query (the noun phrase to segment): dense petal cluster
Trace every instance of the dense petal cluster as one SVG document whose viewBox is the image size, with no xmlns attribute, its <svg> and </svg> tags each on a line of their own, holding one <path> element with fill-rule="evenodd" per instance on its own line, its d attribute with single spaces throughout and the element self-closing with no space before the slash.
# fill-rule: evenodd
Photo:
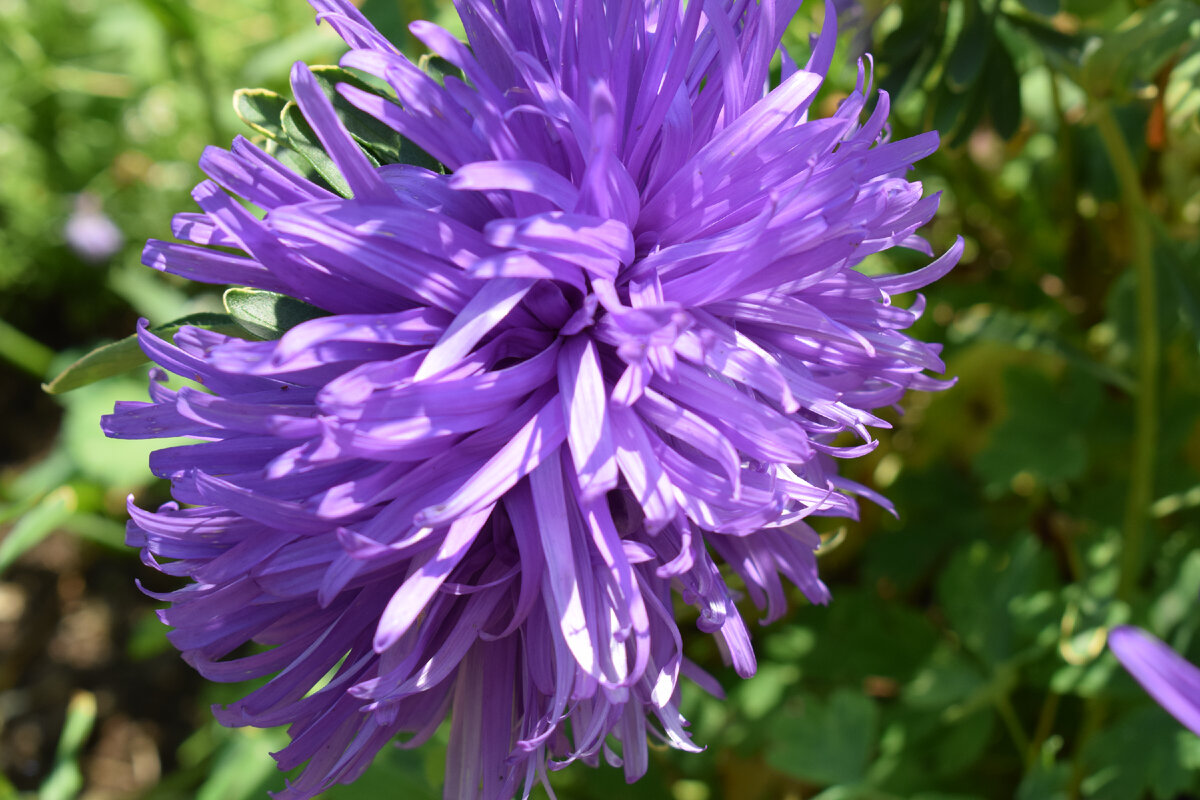
<svg viewBox="0 0 1200 800">
<path fill-rule="evenodd" d="M 718 564 L 725 563 L 769 621 L 785 613 L 785 579 L 816 604 L 829 600 L 817 573 L 811 515 L 855 516 L 855 493 L 882 499 L 837 475 L 833 460 L 870 451 L 877 409 L 896 404 L 908 389 L 940 389 L 938 349 L 904 334 L 922 311 L 890 300 L 939 278 L 956 262 L 962 243 L 914 273 L 872 277 L 854 269 L 865 257 L 895 245 L 932 253 L 917 233 L 938 204 L 904 173 L 938 144 L 934 133 L 888 142 L 886 94 L 873 95 L 860 64 L 858 86 L 827 119 L 808 115 L 834 52 L 833 12 L 802 68 L 779 45 L 799 0 L 459 0 L 468 45 L 424 21 L 411 32 L 463 75 L 434 79 L 405 58 L 346 0 L 312 0 L 319 13 L 352 47 L 341 63 L 390 85 L 393 99 L 343 84 L 343 97 L 415 143 L 447 169 L 372 163 L 303 64 L 291 74 L 295 100 L 350 190 L 346 198 L 302 177 L 244 138 L 202 157 L 207 180 L 193 192 L 202 213 L 177 215 L 173 233 L 186 243 L 150 242 L 147 264 L 200 282 L 252 286 L 296 297 L 329 312 L 271 341 L 250 341 L 185 327 L 170 344 L 141 329 L 141 345 L 157 364 L 149 402 L 122 403 L 104 424 L 111 437 L 195 437 L 200 442 L 158 450 L 150 461 L 178 501 L 151 512 L 131 506 L 130 540 L 154 568 L 192 581 L 165 597 L 172 641 L 201 673 L 214 680 L 270 679 L 217 715 L 226 725 L 290 725 L 291 744 L 276 755 L 282 769 L 308 765 L 282 797 L 308 798 L 335 782 L 349 782 L 398 734 L 413 747 L 451 718 L 446 797 L 497 800 L 527 791 L 546 769 L 603 757 L 634 780 L 647 768 L 647 736 L 694 750 L 677 706 L 681 674 L 716 692 L 715 682 L 684 657 L 672 604 L 681 597 L 741 676 L 756 670 L 748 631 Z M 169 389 L 164 370 L 204 386 Z M 782 75 L 768 92 L 774 53 L 783 53 Z"/>
</svg>

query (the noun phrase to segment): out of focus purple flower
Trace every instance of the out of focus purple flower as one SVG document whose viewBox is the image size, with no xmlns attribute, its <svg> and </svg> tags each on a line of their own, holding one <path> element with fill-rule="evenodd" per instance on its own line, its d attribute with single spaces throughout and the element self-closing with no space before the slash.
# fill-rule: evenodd
<svg viewBox="0 0 1200 800">
<path fill-rule="evenodd" d="M 63 234 L 69 247 L 83 260 L 93 263 L 102 263 L 119 251 L 123 243 L 123 235 L 117 226 L 104 214 L 99 198 L 92 194 L 84 192 L 74 196 L 73 209 L 63 229 Z"/>
<path fill-rule="evenodd" d="M 374 166 L 350 136 L 306 66 L 292 71 L 295 99 L 354 195 L 348 200 L 298 176 L 244 138 L 202 157 L 207 180 L 193 194 L 203 213 L 178 215 L 173 232 L 188 243 L 149 242 L 144 259 L 153 267 L 208 283 L 246 285 L 294 296 L 330 312 L 271 341 L 247 341 L 185 327 L 170 345 L 140 328 L 141 345 L 160 367 L 206 387 L 171 389 L 156 371 L 149 402 L 122 403 L 103 425 L 115 438 L 196 437 L 202 442 L 156 451 L 150 463 L 179 501 L 149 512 L 130 505 L 129 540 L 157 570 L 191 579 L 161 615 L 187 660 L 213 681 L 269 680 L 216 715 L 226 725 L 290 725 L 291 744 L 275 755 L 283 770 L 308 765 L 281 797 L 308 798 L 335 782 L 351 782 L 398 733 L 414 747 L 451 718 L 445 797 L 496 800 L 527 792 L 546 770 L 603 758 L 635 781 L 647 768 L 649 738 L 694 751 L 677 704 L 681 674 L 717 693 L 716 682 L 685 658 L 672 604 L 682 598 L 740 676 L 756 671 L 749 632 L 719 565 L 724 563 L 769 622 L 786 612 L 785 578 L 816 604 L 830 599 L 818 576 L 810 515 L 856 516 L 855 493 L 887 501 L 836 474 L 835 460 L 870 452 L 876 409 L 897 404 L 908 389 L 938 389 L 939 349 L 904 335 L 924 305 L 894 306 L 891 299 L 945 275 L 961 253 L 961 243 L 913 274 L 868 276 L 854 267 L 893 245 L 932 253 L 917 233 L 938 205 L 904 174 L 938 145 L 934 132 L 889 143 L 887 95 L 874 97 L 861 66 L 857 87 L 829 119 L 808 116 L 834 51 L 834 13 L 803 68 L 784 55 L 783 80 L 768 92 L 769 64 L 799 0 L 749 2 L 464 0 L 458 5 L 470 46 L 424 21 L 412 33 L 466 76 L 435 80 L 407 61 L 345 0 L 312 0 L 320 14 L 353 48 L 341 63 L 386 81 L 396 101 L 343 85 L 344 98 L 391 126 L 446 166 L 447 174 L 402 164 Z M 261 220 L 228 193 L 262 208 Z M 833 442 L 846 431 L 861 443 Z"/>
<path fill-rule="evenodd" d="M 1126 669 L 1160 705 L 1194 733 L 1200 736 L 1200 671 L 1161 641 L 1140 629 L 1128 625 L 1112 629 L 1108 637 L 1108 646 Z"/>
</svg>

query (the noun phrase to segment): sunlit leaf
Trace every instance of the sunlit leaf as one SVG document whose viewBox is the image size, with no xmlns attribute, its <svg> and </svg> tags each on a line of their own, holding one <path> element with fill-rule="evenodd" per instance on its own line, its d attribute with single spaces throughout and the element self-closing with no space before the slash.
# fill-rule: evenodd
<svg viewBox="0 0 1200 800">
<path fill-rule="evenodd" d="M 149 361 L 138 344 L 137 335 L 133 334 L 125 338 L 98 348 L 83 356 L 42 387 L 48 394 L 61 394 L 116 375 L 124 373 Z M 204 312 L 186 316 L 168 323 L 150 328 L 151 333 L 168 340 L 183 326 L 189 325 L 229 335 L 240 335 L 244 332 L 231 317 L 223 314 Z"/>
<path fill-rule="evenodd" d="M 239 89 L 234 93 L 233 103 L 239 118 L 252 129 L 276 142 L 283 142 L 287 139 L 282 128 L 282 115 L 288 100 L 277 93 L 264 89 Z"/>
<path fill-rule="evenodd" d="M 277 339 L 284 333 L 302 322 L 328 315 L 326 311 L 282 294 L 250 288 L 239 287 L 226 290 L 223 296 L 223 302 L 230 316 L 249 333 L 264 339 Z"/>
</svg>

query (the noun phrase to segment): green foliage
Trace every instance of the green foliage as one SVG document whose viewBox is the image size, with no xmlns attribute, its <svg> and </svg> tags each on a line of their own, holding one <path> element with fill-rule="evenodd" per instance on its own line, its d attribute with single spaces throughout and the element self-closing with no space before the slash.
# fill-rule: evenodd
<svg viewBox="0 0 1200 800">
<path fill-rule="evenodd" d="M 1123 716 L 1120 721 L 1095 736 L 1090 742 L 1084 756 L 1086 762 L 1093 770 L 1081 787 L 1088 797 L 1097 800 L 1121 800 L 1149 795 L 1157 800 L 1170 800 L 1195 788 L 1194 770 L 1200 763 L 1200 743 L 1195 736 L 1180 730 L 1178 723 L 1159 708 L 1144 707 Z"/>
<path fill-rule="evenodd" d="M 840 690 L 833 693 L 826 703 L 812 696 L 802 700 L 805 709 L 798 715 L 781 717 L 773 727 L 771 742 L 766 753 L 768 763 L 784 772 L 809 782 L 824 785 L 853 785 L 865 780 L 878 725 L 879 712 L 871 698 L 849 690 Z"/>
</svg>

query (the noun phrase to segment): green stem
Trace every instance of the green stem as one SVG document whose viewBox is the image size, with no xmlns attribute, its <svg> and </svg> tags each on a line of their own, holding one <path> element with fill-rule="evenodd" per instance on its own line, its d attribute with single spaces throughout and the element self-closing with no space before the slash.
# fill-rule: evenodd
<svg viewBox="0 0 1200 800">
<path fill-rule="evenodd" d="M 1108 104 L 1100 101 L 1095 107 L 1095 122 L 1118 180 L 1132 239 L 1132 264 L 1137 286 L 1137 391 L 1135 399 L 1134 436 L 1129 492 L 1126 509 L 1118 598 L 1128 601 L 1140 577 L 1142 548 L 1153 495 L 1156 448 L 1159 430 L 1158 405 L 1158 378 L 1160 358 L 1156 280 L 1152 234 L 1147 220 L 1148 208 L 1142 191 L 1139 173 L 1127 143 Z"/>
<path fill-rule="evenodd" d="M 1098 696 L 1089 697 L 1084 706 L 1083 715 L 1076 741 L 1071 776 L 1068 788 L 1068 797 L 1072 800 L 1077 800 L 1081 797 L 1082 785 L 1085 775 L 1085 767 L 1083 756 L 1087 744 L 1093 735 L 1102 729 L 1108 711 L 1107 704 L 1103 698 Z"/>
<path fill-rule="evenodd" d="M 1036 766 L 1041 754 L 1042 749 L 1052 732 L 1061 697 L 1057 692 L 1051 691 L 1047 694 L 1040 711 L 1038 720 L 1032 740 L 1027 751 L 1026 764 L 1027 772 Z"/>
<path fill-rule="evenodd" d="M 1017 750 L 1028 768 L 1029 755 L 1031 748 L 1031 743 L 1022 726 L 1019 718 L 1008 694 L 1003 694 L 995 699 L 994 704 Z"/>
<path fill-rule="evenodd" d="M 0 319 L 0 357 L 40 380 L 46 376 L 55 355 L 54 351 Z"/>
</svg>

